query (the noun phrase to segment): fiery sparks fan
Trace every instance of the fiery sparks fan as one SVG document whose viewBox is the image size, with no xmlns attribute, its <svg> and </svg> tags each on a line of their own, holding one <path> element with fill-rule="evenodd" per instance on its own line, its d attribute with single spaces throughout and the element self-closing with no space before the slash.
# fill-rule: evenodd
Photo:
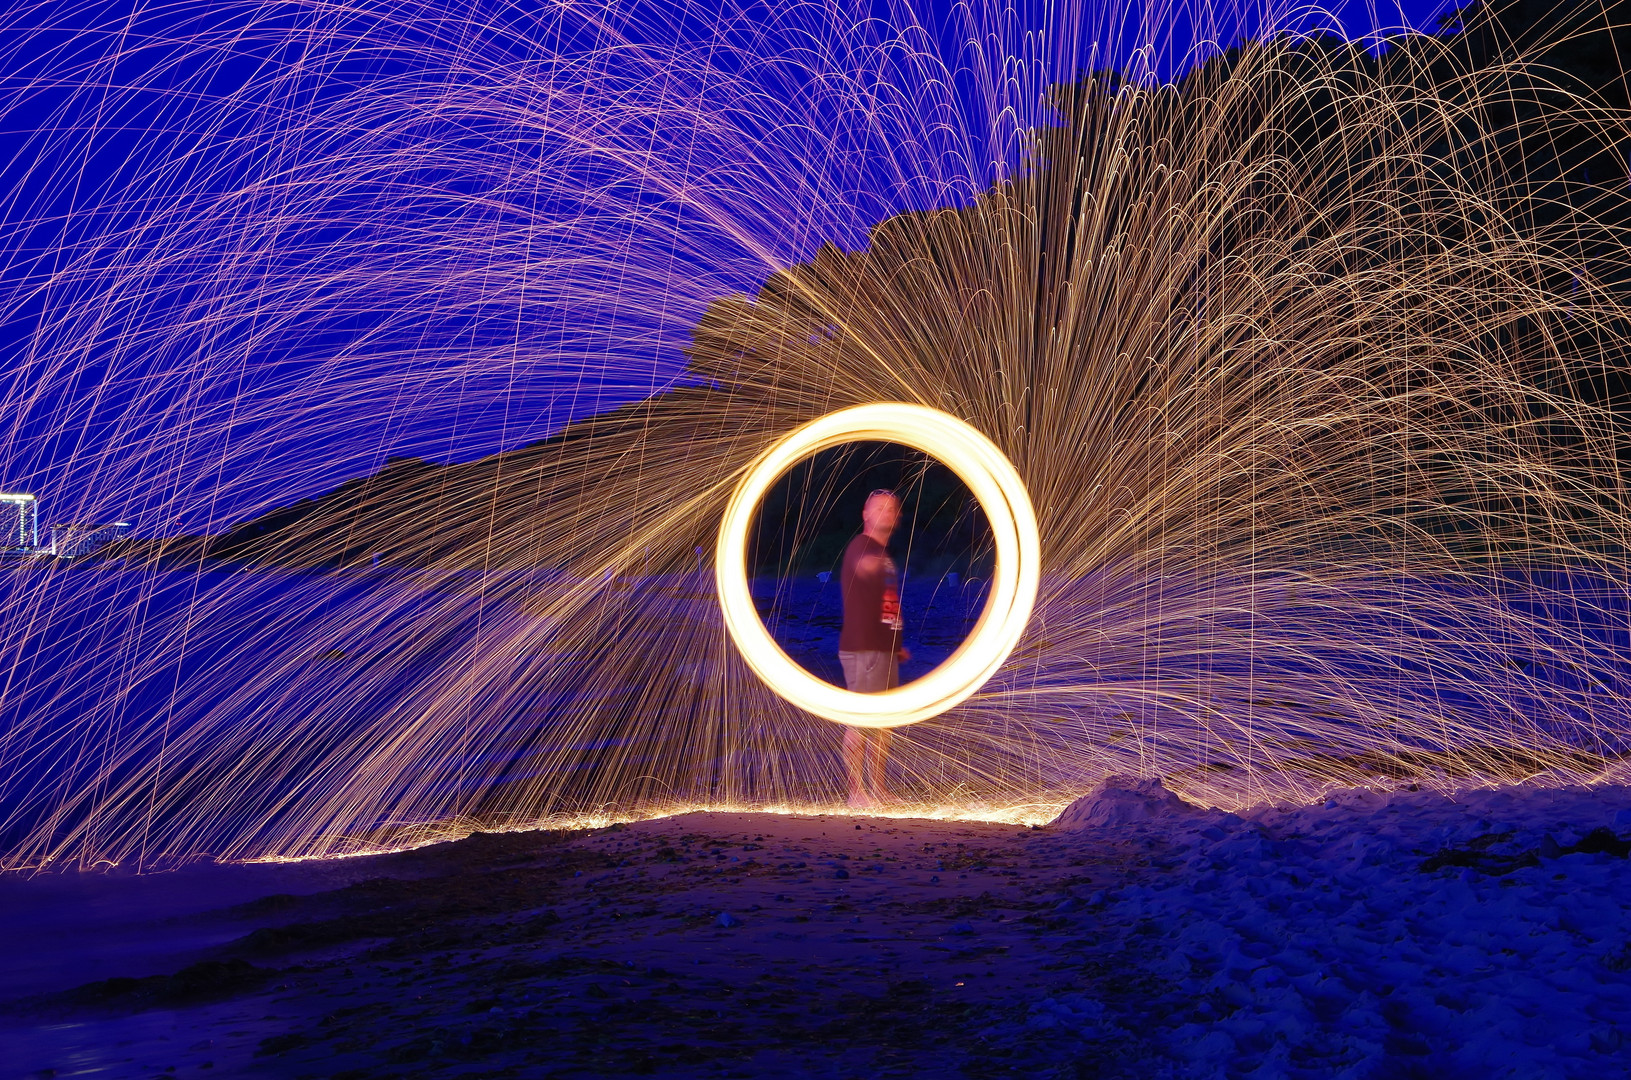
<svg viewBox="0 0 1631 1080">
<path fill-rule="evenodd" d="M 949 26 L 828 7 L 741 8 L 692 23 L 677 6 L 447 9 L 407 0 L 359 8 L 304 2 L 219 7 L 179 31 L 154 9 L 66 41 L 50 8 L 11 7 L 0 35 L 0 113 L 34 134 L 9 158 L 0 321 L 11 339 L 2 487 L 36 494 L 54 522 L 136 522 L 135 533 L 90 559 L 11 558 L 0 654 L 0 859 L 6 864 L 342 854 L 490 828 L 708 806 L 824 806 L 841 796 L 837 732 L 768 689 L 733 647 L 711 585 L 765 569 L 705 564 L 740 478 L 790 431 L 851 407 L 894 401 L 959 417 L 1008 461 L 1035 509 L 1040 558 L 1021 555 L 1013 611 L 1036 583 L 1030 629 L 981 661 L 982 692 L 896 733 L 891 754 L 906 810 L 1040 819 L 1108 771 L 1157 775 L 1190 798 L 1231 806 L 1385 776 L 1427 784 L 1614 776 L 1631 736 L 1631 525 L 1623 489 L 1631 285 L 1623 32 L 1592 12 L 1469 9 L 1442 32 L 1359 44 L 1324 35 L 1268 34 L 1224 51 L 1188 28 L 1217 25 L 1203 6 L 1132 20 L 1119 9 L 1050 4 L 1033 26 L 1005 7 L 961 6 Z M 761 635 L 739 604 L 732 630 Z"/>
</svg>

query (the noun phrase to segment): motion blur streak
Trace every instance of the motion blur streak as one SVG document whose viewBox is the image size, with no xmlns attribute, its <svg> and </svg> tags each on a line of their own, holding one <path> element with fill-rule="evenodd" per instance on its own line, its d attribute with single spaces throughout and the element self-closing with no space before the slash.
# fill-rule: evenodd
<svg viewBox="0 0 1631 1080">
<path fill-rule="evenodd" d="M 721 525 L 716 558 L 716 578 L 725 625 L 745 661 L 766 684 L 791 703 L 818 716 L 857 727 L 892 728 L 927 720 L 966 700 L 999 668 L 1022 635 L 1035 601 L 1039 572 L 1039 542 L 1034 512 L 1019 476 L 1001 452 L 977 431 L 937 410 L 901 403 L 879 403 L 848 408 L 810 422 L 781 439 L 754 463 L 732 494 Z M 796 462 L 823 449 L 856 440 L 891 441 L 927 452 L 949 466 L 973 490 L 993 528 L 995 574 L 985 608 L 972 632 L 952 656 L 927 675 L 881 694 L 855 694 L 812 675 L 786 655 L 766 628 L 754 605 L 746 558 L 750 532 L 759 502 L 772 482 Z"/>
</svg>

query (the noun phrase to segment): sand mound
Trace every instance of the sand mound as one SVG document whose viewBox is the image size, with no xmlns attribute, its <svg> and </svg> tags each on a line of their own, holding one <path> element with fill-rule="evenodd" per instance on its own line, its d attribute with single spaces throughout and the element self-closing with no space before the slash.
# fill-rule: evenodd
<svg viewBox="0 0 1631 1080">
<path fill-rule="evenodd" d="M 1077 799 L 1064 809 L 1050 825 L 1066 832 L 1092 827 L 1111 826 L 1200 813 L 1202 809 L 1186 802 L 1169 790 L 1156 778 L 1143 779 L 1131 776 L 1114 774 L 1106 777 L 1094 791 Z"/>
</svg>

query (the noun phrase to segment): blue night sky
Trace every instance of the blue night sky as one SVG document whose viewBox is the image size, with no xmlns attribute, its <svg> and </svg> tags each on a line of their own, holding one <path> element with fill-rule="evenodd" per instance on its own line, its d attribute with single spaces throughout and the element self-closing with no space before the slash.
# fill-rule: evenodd
<svg viewBox="0 0 1631 1080">
<path fill-rule="evenodd" d="M 0 348 L 8 358 L 0 486 L 40 493 L 49 519 L 132 518 L 146 534 L 223 530 L 231 522 L 377 469 L 390 454 L 462 461 L 536 440 L 583 416 L 667 387 L 680 375 L 685 330 L 712 297 L 756 286 L 771 268 L 806 258 L 825 241 L 853 249 L 874 223 L 899 211 L 966 197 L 1014 162 L 979 76 L 1000 49 L 971 58 L 961 9 L 943 3 L 922 18 L 953 76 L 933 115 L 949 136 L 927 132 L 911 152 L 877 153 L 851 116 L 813 117 L 828 157 L 788 154 L 775 190 L 800 194 L 773 207 L 753 191 L 762 180 L 687 132 L 651 132 L 653 153 L 681 156 L 690 182 L 719 187 L 729 223 L 618 189 L 641 181 L 575 157 L 583 191 L 609 193 L 637 212 L 604 225 L 597 249 L 574 248 L 574 229 L 600 211 L 513 180 L 550 167 L 557 148 L 515 124 L 530 67 L 551 54 L 620 62 L 607 29 L 544 21 L 540 12 L 509 5 L 459 10 L 457 26 L 432 25 L 418 6 L 404 19 L 318 6 L 56 5 L 12 8 L 0 39 L 0 118 L 9 152 L 0 163 Z M 812 62 L 751 65 L 768 52 L 794 58 L 805 40 L 800 9 L 749 9 L 733 30 L 696 6 L 650 8 L 615 27 L 627 43 L 704 50 L 722 73 L 781 102 L 809 93 Z M 1431 29 L 1439 4 L 1409 4 L 1402 10 L 1352 2 L 1336 15 L 1350 37 L 1397 25 Z M 863 36 L 907 23 L 898 6 L 878 2 Z M 1050 33 L 1051 4 L 1012 21 Z M 322 190 L 332 160 L 355 165 L 329 193 Z M 432 116 L 412 116 L 428 100 L 457 104 Z M 1164 76 L 1183 69 L 1175 52 L 1155 62 Z M 1182 12 L 1167 27 L 1175 40 L 1188 39 Z M 468 107 L 489 92 L 505 109 Z M 667 94 L 647 81 L 630 92 Z"/>
</svg>

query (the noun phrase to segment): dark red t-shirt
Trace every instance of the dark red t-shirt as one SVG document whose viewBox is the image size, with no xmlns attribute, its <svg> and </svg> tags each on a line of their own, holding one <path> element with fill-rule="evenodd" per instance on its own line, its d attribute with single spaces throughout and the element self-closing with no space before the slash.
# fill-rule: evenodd
<svg viewBox="0 0 1631 1080">
<path fill-rule="evenodd" d="M 897 569 L 885 546 L 863 533 L 855 537 L 846 547 L 840 574 L 844 619 L 839 641 L 839 650 L 843 652 L 896 652 L 900 646 L 902 622 L 899 607 Z M 859 569 L 860 560 L 871 556 L 879 560 L 871 574 L 862 574 Z"/>
</svg>

